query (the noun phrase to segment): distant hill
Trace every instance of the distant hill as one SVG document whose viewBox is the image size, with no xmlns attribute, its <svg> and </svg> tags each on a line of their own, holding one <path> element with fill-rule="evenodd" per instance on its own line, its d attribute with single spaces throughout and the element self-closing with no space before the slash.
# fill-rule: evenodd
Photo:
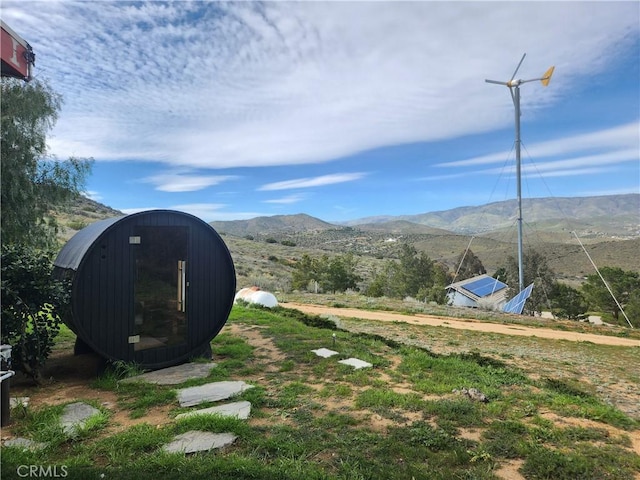
<svg viewBox="0 0 640 480">
<path fill-rule="evenodd" d="M 65 241 L 72 237 L 78 231 L 96 221 L 108 218 L 125 215 L 121 211 L 114 209 L 84 196 L 79 196 L 68 205 L 58 209 L 56 216 L 61 228 L 59 235 L 60 239 Z"/>
<path fill-rule="evenodd" d="M 628 238 L 640 236 L 640 194 L 563 198 L 530 198 L 522 200 L 523 216 L 524 222 L 530 225 L 535 225 L 536 230 L 547 231 L 576 230 L 581 235 L 619 236 Z M 517 200 L 509 200 L 475 207 L 461 207 L 449 210 L 413 215 L 369 217 L 350 221 L 344 224 L 355 227 L 374 224 L 381 225 L 401 220 L 457 233 L 470 235 L 493 232 L 512 227 L 517 219 Z"/>
<path fill-rule="evenodd" d="M 351 227 L 370 232 L 386 232 L 390 234 L 449 234 L 501 236 L 517 224 L 517 203 L 514 199 L 480 206 L 461 207 L 449 210 L 412 215 L 368 217 L 334 224 L 304 214 L 261 217 L 245 220 L 210 222 L 216 230 L 238 236 L 273 234 L 319 232 Z M 640 194 L 566 198 L 545 198 L 523 199 L 523 215 L 525 226 L 539 234 L 548 235 L 548 241 L 557 241 L 559 237 L 566 237 L 575 230 L 581 238 L 635 238 L 640 236 Z"/>
<path fill-rule="evenodd" d="M 215 221 L 210 223 L 216 231 L 222 232 L 241 237 L 273 233 L 293 233 L 321 231 L 339 228 L 339 227 L 316 218 L 305 214 L 298 214 L 294 215 L 280 215 L 264 217 L 258 217 L 247 220 L 225 221 Z"/>
</svg>

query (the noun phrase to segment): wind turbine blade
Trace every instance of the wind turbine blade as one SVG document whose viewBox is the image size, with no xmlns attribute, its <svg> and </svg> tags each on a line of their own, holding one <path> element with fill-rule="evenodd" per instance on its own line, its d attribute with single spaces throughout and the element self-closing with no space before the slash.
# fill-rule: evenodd
<svg viewBox="0 0 640 480">
<path fill-rule="evenodd" d="M 512 76 L 510 80 L 511 82 L 514 79 L 519 69 L 525 58 L 526 54 L 527 53 L 524 53 Z"/>
<path fill-rule="evenodd" d="M 549 84 L 550 80 L 556 66 L 552 66 L 546 71 L 541 80 L 542 85 L 546 87 Z"/>
<path fill-rule="evenodd" d="M 488 83 L 503 85 L 508 86 L 508 84 L 507 82 L 503 82 L 499 81 L 491 80 L 486 79 L 485 82 Z"/>
</svg>

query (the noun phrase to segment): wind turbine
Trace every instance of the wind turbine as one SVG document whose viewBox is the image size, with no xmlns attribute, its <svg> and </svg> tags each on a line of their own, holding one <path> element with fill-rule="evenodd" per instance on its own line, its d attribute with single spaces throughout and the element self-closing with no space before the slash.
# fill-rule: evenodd
<svg viewBox="0 0 640 480">
<path fill-rule="evenodd" d="M 522 205 L 521 182 L 521 150 L 520 127 L 520 85 L 535 81 L 540 81 L 545 88 L 549 83 L 555 67 L 553 66 L 548 69 L 541 78 L 530 79 L 526 80 L 519 79 L 515 79 L 517 73 L 525 58 L 526 53 L 524 53 L 510 80 L 507 82 L 498 81 L 486 79 L 485 82 L 489 83 L 507 86 L 509 88 L 515 108 L 515 139 L 516 161 L 517 185 L 518 215 L 518 258 L 519 280 L 519 293 L 524 289 L 523 257 L 522 240 Z"/>
</svg>

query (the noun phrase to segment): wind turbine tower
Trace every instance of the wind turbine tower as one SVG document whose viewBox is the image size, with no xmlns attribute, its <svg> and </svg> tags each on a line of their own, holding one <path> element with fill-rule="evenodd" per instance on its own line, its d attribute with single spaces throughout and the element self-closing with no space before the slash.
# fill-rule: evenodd
<svg viewBox="0 0 640 480">
<path fill-rule="evenodd" d="M 522 57 L 513 74 L 510 80 L 506 82 L 486 79 L 485 81 L 489 83 L 507 86 L 509 88 L 513 101 L 515 109 L 515 139 L 516 161 L 517 189 L 518 217 L 518 258 L 519 280 L 519 292 L 523 291 L 524 287 L 523 257 L 522 236 L 522 203 L 521 180 L 521 161 L 520 114 L 520 85 L 535 81 L 540 81 L 545 88 L 549 83 L 555 67 L 553 66 L 548 69 L 541 78 L 530 79 L 526 80 L 519 79 L 515 79 L 517 73 L 525 58 L 526 52 Z"/>
</svg>

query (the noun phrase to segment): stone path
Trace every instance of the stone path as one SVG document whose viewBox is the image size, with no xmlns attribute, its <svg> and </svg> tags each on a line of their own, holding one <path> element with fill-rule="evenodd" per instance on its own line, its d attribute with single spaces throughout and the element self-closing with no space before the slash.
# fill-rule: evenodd
<svg viewBox="0 0 640 480">
<path fill-rule="evenodd" d="M 254 386 L 241 381 L 221 381 L 188 388 L 179 389 L 177 393 L 180 406 L 187 407 L 229 399 Z M 216 433 L 193 430 L 176 436 L 171 442 L 161 448 L 166 452 L 187 454 L 221 448 L 233 443 L 238 437 L 231 432 Z M 215 367 L 216 363 L 190 363 L 146 373 L 122 380 L 125 383 L 138 381 L 163 385 L 177 385 L 191 379 L 206 378 Z M 83 402 L 76 402 L 66 406 L 60 418 L 60 424 L 66 434 L 71 436 L 84 427 L 91 418 L 102 413 L 98 409 Z M 182 413 L 176 416 L 177 421 L 197 415 L 214 415 L 245 419 L 249 417 L 251 409 L 251 403 L 247 401 L 239 401 Z M 4 442 L 4 446 L 33 450 L 44 448 L 48 445 L 25 438 L 18 437 Z M 29 399 L 11 399 L 13 405 L 26 404 Z"/>
</svg>

